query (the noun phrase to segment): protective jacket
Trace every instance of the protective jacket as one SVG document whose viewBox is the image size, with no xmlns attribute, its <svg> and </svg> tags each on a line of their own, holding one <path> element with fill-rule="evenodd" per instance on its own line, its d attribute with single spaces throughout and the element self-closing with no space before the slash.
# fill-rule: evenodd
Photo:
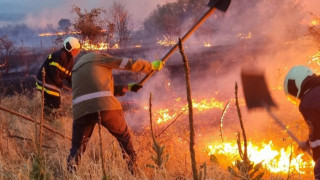
<svg viewBox="0 0 320 180">
<path fill-rule="evenodd" d="M 311 148 L 313 152 L 313 158 L 315 161 L 319 160 L 320 156 L 320 102 L 320 77 L 315 76 L 311 76 L 302 82 L 302 90 L 301 101 L 299 107 L 299 109 L 309 127 L 309 143 Z"/>
<path fill-rule="evenodd" d="M 41 67 L 37 74 L 36 83 L 37 89 L 42 90 L 42 79 L 43 81 L 42 73 L 42 69 L 44 68 L 46 73 L 45 78 L 45 83 L 44 87 L 45 87 L 44 91 L 48 94 L 59 97 L 60 95 L 60 87 L 61 89 L 63 85 L 63 81 L 66 79 L 71 85 L 71 72 L 74 62 L 73 58 L 70 52 L 68 52 L 63 48 L 49 55 Z"/>
<path fill-rule="evenodd" d="M 117 58 L 105 53 L 92 52 L 83 56 L 78 60 L 74 66 L 72 71 L 72 75 L 73 113 L 73 118 L 76 120 L 83 116 L 100 111 L 113 110 L 117 110 L 122 109 L 120 102 L 115 98 L 115 96 L 123 94 L 123 86 L 121 85 L 115 86 L 112 74 L 112 69 L 127 70 L 138 72 L 150 73 L 152 70 L 152 66 L 150 62 L 143 60 L 139 59 L 135 61 L 131 59 L 127 58 Z"/>
</svg>

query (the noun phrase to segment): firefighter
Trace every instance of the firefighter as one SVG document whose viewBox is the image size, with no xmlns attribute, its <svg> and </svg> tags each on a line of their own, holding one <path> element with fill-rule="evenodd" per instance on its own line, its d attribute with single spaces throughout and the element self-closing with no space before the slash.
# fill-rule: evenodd
<svg viewBox="0 0 320 180">
<path fill-rule="evenodd" d="M 134 174 L 136 155 L 133 145 L 131 135 L 128 128 L 120 102 L 114 97 L 123 95 L 128 91 L 137 92 L 142 86 L 138 84 L 132 83 L 125 85 L 114 84 L 112 69 L 125 70 L 136 72 L 140 72 L 149 73 L 153 70 L 159 70 L 163 67 L 164 63 L 158 60 L 151 63 L 147 61 L 140 59 L 135 60 L 127 58 L 118 58 L 105 53 L 91 52 L 81 57 L 74 66 L 72 72 L 73 118 L 72 141 L 72 145 L 68 159 L 68 171 L 72 172 L 76 171 L 76 167 L 80 162 L 81 155 L 85 150 L 99 117 L 99 113 L 100 111 L 101 125 L 105 127 L 118 141 L 122 150 L 123 156 L 128 164 L 128 168 L 132 174 Z"/>
<path fill-rule="evenodd" d="M 289 98 L 294 100 L 299 103 L 299 109 L 305 120 L 309 128 L 309 139 L 305 143 L 301 143 L 300 147 L 304 150 L 311 148 L 312 152 L 313 160 L 315 161 L 314 174 L 316 179 L 320 180 L 320 77 L 313 73 L 313 71 L 307 66 L 300 65 L 292 67 L 285 77 L 284 84 L 284 89 L 285 93 Z"/>
<path fill-rule="evenodd" d="M 64 87 L 68 88 L 63 85 L 65 79 L 71 86 L 71 72 L 74 62 L 74 58 L 80 53 L 81 47 L 78 39 L 74 37 L 69 37 L 64 40 L 63 44 L 63 48 L 53 53 L 48 56 L 38 72 L 36 78 L 36 88 L 41 91 L 44 86 L 44 98 L 45 112 L 48 116 L 54 109 L 59 109 L 61 105 L 61 93 L 60 89 Z M 43 67 L 45 70 L 45 83 L 43 86 L 43 75 L 42 71 Z"/>
</svg>

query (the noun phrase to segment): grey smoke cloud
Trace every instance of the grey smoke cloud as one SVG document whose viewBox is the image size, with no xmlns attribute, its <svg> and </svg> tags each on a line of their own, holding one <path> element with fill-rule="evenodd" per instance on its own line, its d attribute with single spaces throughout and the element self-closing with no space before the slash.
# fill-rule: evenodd
<svg viewBox="0 0 320 180">
<path fill-rule="evenodd" d="M 256 2 L 254 7 L 250 7 L 250 3 L 245 4 L 242 0 L 234 0 L 226 14 L 218 22 L 213 16 L 200 31 L 203 32 L 192 36 L 185 44 L 185 50 L 190 62 L 207 63 L 207 67 L 201 72 L 191 65 L 191 81 L 193 97 L 216 97 L 220 100 L 225 101 L 234 98 L 234 88 L 235 82 L 238 82 L 240 98 L 243 98 L 240 75 L 241 69 L 246 68 L 252 70 L 258 69 L 264 71 L 269 87 L 273 96 L 279 107 L 275 112 L 286 122 L 291 123 L 289 118 L 301 119 L 297 107 L 288 102 L 283 92 L 282 87 L 284 77 L 289 68 L 298 64 L 306 64 L 317 51 L 319 47 L 314 46 L 313 42 L 306 36 L 310 21 L 310 14 L 311 10 L 307 9 L 306 2 L 314 3 L 312 7 L 320 4 L 320 1 L 302 1 L 301 11 L 298 12 L 296 8 L 300 8 L 300 4 L 293 3 L 289 0 L 279 1 L 272 1 L 276 4 L 267 3 L 271 1 L 262 1 Z M 157 101 L 167 103 L 169 109 L 171 106 L 170 101 L 165 99 L 174 96 L 174 98 L 181 97 L 185 99 L 185 90 L 184 73 L 171 78 L 165 70 L 153 77 L 135 97 L 139 103 L 147 105 L 150 92 L 154 93 L 155 105 Z M 244 107 L 242 107 L 244 115 L 251 127 L 256 130 L 262 129 L 273 121 L 262 111 L 257 111 L 254 115 L 248 114 Z M 205 49 L 203 46 L 195 46 L 196 44 L 201 45 L 205 40 L 209 42 L 213 45 L 217 55 L 206 60 L 201 52 Z M 170 59 L 166 64 L 182 64 L 181 55 L 177 53 L 175 58 Z M 147 111 L 141 111 L 145 115 L 131 117 L 133 123 L 141 124 L 141 117 L 146 117 Z M 239 33 L 247 34 L 252 33 L 252 39 L 242 39 L 236 35 Z M 171 83 L 171 93 L 165 90 L 166 85 L 164 79 L 168 79 Z M 233 121 L 237 120 L 237 116 L 233 110 L 234 118 L 225 121 Z M 186 31 L 191 24 L 184 25 Z M 198 53 L 198 56 L 192 56 L 193 53 Z M 312 12 L 317 14 L 317 10 Z M 251 2 L 248 0 L 244 2 Z"/>
<path fill-rule="evenodd" d="M 68 18 L 72 20 L 75 16 L 70 12 L 73 5 L 76 5 L 84 9 L 90 10 L 94 8 L 103 8 L 107 10 L 111 7 L 114 1 L 94 0 L 96 1 L 78 0 L 68 0 L 70 1 L 57 0 L 53 1 L 49 0 L 27 0 L 23 1 L 19 0 L 0 0 L 0 11 L 2 15 L 0 19 L 0 27 L 9 24 L 19 24 L 24 23 L 34 29 L 45 28 L 47 24 L 51 24 L 55 27 L 61 18 Z M 174 0 L 132 0 L 122 0 L 116 2 L 122 2 L 126 7 L 131 15 L 133 20 L 137 23 L 142 21 L 148 16 L 150 12 L 156 8 L 157 4 L 161 4 L 172 1 Z M 18 18 L 14 18 L 17 13 L 19 16 Z"/>
</svg>

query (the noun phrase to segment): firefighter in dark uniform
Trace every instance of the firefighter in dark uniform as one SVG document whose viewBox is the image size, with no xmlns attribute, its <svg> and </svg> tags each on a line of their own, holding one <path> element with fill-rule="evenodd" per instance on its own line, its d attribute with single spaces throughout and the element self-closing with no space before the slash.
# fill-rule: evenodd
<svg viewBox="0 0 320 180">
<path fill-rule="evenodd" d="M 299 110 L 303 116 L 309 128 L 309 139 L 304 143 L 300 144 L 300 147 L 304 150 L 311 147 L 313 159 L 315 161 L 314 174 L 316 180 L 320 180 L 320 77 L 313 73 L 313 71 L 307 66 L 300 65 L 298 66 L 293 66 L 287 74 L 284 81 L 284 90 L 286 95 L 291 99 L 295 100 L 300 101 Z"/>
<path fill-rule="evenodd" d="M 44 100 L 45 110 L 46 114 L 50 114 L 53 109 L 59 109 L 61 105 L 61 93 L 60 89 L 64 86 L 64 80 L 66 80 L 71 84 L 71 73 L 73 66 L 74 62 L 74 58 L 80 53 L 81 47 L 78 39 L 74 37 L 69 37 L 64 40 L 63 47 L 59 50 L 49 55 L 41 67 L 37 74 L 36 81 L 36 88 L 41 91 L 44 87 Z M 42 71 L 43 67 L 45 70 L 45 83 L 43 86 L 43 75 Z"/>
<path fill-rule="evenodd" d="M 153 70 L 160 70 L 163 66 L 163 62 L 159 61 L 147 62 L 149 61 L 139 59 L 135 60 L 127 58 L 119 58 L 106 54 L 92 52 L 81 57 L 74 66 L 72 72 L 73 116 L 72 145 L 68 159 L 68 171 L 75 171 L 77 166 L 80 162 L 81 155 L 85 150 L 99 117 L 98 113 L 100 110 L 101 120 L 101 125 L 105 127 L 118 141 L 122 150 L 125 160 L 127 160 L 129 170 L 134 173 L 136 154 L 133 145 L 131 135 L 128 128 L 120 102 L 114 97 L 124 95 L 126 91 L 131 91 L 136 92 L 143 86 L 133 83 L 126 85 L 115 85 L 113 80 L 112 69 L 125 70 L 140 72 L 149 73 Z"/>
</svg>

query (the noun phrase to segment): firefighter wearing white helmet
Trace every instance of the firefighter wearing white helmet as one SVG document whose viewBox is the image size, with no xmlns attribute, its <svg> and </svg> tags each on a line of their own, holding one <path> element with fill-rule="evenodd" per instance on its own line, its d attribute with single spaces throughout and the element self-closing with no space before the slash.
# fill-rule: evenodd
<svg viewBox="0 0 320 180">
<path fill-rule="evenodd" d="M 61 105 L 61 88 L 65 87 L 65 89 L 72 90 L 63 84 L 65 79 L 71 87 L 71 73 L 74 63 L 74 59 L 79 53 L 81 49 L 80 43 L 78 39 L 74 37 L 67 37 L 63 43 L 63 47 L 59 50 L 48 55 L 46 59 L 40 68 L 37 74 L 36 81 L 36 88 L 41 91 L 44 90 L 44 98 L 45 112 L 47 115 L 51 114 L 53 109 L 59 109 Z M 43 84 L 43 75 L 42 71 L 43 67 L 46 73 L 45 78 L 45 84 Z"/>
<path fill-rule="evenodd" d="M 69 37 L 65 39 L 63 45 L 64 43 L 64 48 L 69 52 L 73 51 L 71 50 L 79 49 L 81 48 L 80 43 L 78 39 L 74 37 Z"/>
<path fill-rule="evenodd" d="M 313 71 L 309 67 L 302 65 L 292 67 L 285 77 L 284 84 L 284 90 L 286 95 L 293 97 L 300 100 L 299 109 L 309 127 L 309 139 L 304 143 L 300 145 L 304 151 L 308 148 L 311 148 L 313 156 L 313 159 L 315 162 L 314 172 L 315 178 L 320 180 L 320 77 L 313 73 Z"/>
</svg>

